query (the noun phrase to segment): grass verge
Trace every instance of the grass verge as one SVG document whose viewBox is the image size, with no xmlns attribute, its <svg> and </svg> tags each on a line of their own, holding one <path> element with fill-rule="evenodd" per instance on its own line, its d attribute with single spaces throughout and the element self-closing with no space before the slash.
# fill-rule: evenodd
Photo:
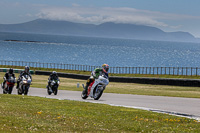
<svg viewBox="0 0 200 133">
<path fill-rule="evenodd" d="M 0 94 L 0 131 L 5 132 L 95 132 L 159 132 L 200 132 L 200 123 L 195 120 L 162 114 L 142 110 L 127 108 L 119 107 L 115 107 L 107 105 L 65 100 L 58 100 L 27 96 L 9 95 L 4 95 Z"/>
</svg>

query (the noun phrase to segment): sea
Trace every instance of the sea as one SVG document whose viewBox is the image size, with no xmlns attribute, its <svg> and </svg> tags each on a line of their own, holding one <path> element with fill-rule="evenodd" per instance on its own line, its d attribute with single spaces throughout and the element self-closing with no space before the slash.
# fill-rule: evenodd
<svg viewBox="0 0 200 133">
<path fill-rule="evenodd" d="M 26 61 L 30 62 L 51 63 L 76 64 L 83 65 L 87 65 L 100 66 L 105 63 L 113 67 L 200 67 L 200 43 L 176 42 L 159 41 L 139 40 L 128 39 L 110 38 L 87 37 L 75 36 L 53 35 L 36 34 L 16 33 L 10 33 L 0 32 L 0 60 L 15 61 Z M 12 41 L 17 40 L 19 41 Z"/>
</svg>

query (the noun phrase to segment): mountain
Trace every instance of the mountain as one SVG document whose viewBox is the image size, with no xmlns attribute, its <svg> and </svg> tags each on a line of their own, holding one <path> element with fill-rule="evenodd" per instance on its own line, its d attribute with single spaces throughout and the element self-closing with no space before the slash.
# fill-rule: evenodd
<svg viewBox="0 0 200 133">
<path fill-rule="evenodd" d="M 0 24 L 0 32 L 11 32 L 26 33 L 47 34 L 65 35 L 80 36 L 100 37 L 113 38 L 126 38 L 130 39 L 151 40 L 171 41 L 192 42 L 198 42 L 199 40 L 189 33 L 187 32 L 165 32 L 155 27 L 141 25 L 129 24 L 125 24 L 115 23 L 109 22 L 98 25 L 90 24 L 76 23 L 65 21 L 46 20 L 44 19 L 38 19 L 29 22 L 18 24 Z"/>
</svg>

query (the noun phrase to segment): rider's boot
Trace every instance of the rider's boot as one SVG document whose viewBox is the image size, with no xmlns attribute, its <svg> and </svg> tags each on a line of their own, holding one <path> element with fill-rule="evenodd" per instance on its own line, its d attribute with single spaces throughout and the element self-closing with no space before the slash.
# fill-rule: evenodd
<svg viewBox="0 0 200 133">
<path fill-rule="evenodd" d="M 6 87 L 5 86 L 5 83 L 3 82 L 2 88 Z"/>
<path fill-rule="evenodd" d="M 86 85 L 84 89 L 84 93 L 87 94 L 88 93 L 88 89 L 90 82 L 90 81 L 89 79 L 86 83 Z"/>
<path fill-rule="evenodd" d="M 6 80 L 4 80 L 2 86 L 2 88 L 4 88 L 6 83 Z"/>
<path fill-rule="evenodd" d="M 88 86 L 89 86 L 86 82 L 86 85 L 84 89 L 84 93 L 87 94 L 88 90 Z"/>
<path fill-rule="evenodd" d="M 86 85 L 84 89 L 84 93 L 87 94 L 88 92 L 88 88 L 90 84 L 95 80 L 91 78 L 89 78 L 86 83 Z"/>
</svg>

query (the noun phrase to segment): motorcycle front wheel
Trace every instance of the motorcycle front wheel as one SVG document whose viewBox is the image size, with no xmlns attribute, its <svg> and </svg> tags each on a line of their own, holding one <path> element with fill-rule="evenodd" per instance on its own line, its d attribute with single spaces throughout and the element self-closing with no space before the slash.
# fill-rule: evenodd
<svg viewBox="0 0 200 133">
<path fill-rule="evenodd" d="M 26 86 L 25 87 L 24 95 L 27 95 L 28 93 L 29 88 L 30 87 Z"/>
<path fill-rule="evenodd" d="M 18 90 L 18 95 L 22 95 L 23 91 L 22 87 L 21 89 L 20 87 Z"/>
<path fill-rule="evenodd" d="M 49 90 L 49 86 L 46 87 L 47 89 L 48 96 L 49 94 L 50 96 L 52 92 Z"/>
<path fill-rule="evenodd" d="M 101 96 L 103 94 L 103 90 L 99 89 L 98 86 L 96 87 L 95 88 L 93 91 L 94 100 L 98 100 Z"/>
<path fill-rule="evenodd" d="M 57 95 L 58 89 L 59 88 L 55 88 L 54 93 L 54 95 Z"/>
<path fill-rule="evenodd" d="M 8 94 L 11 94 L 13 89 L 13 87 L 9 87 L 8 85 Z"/>
</svg>

